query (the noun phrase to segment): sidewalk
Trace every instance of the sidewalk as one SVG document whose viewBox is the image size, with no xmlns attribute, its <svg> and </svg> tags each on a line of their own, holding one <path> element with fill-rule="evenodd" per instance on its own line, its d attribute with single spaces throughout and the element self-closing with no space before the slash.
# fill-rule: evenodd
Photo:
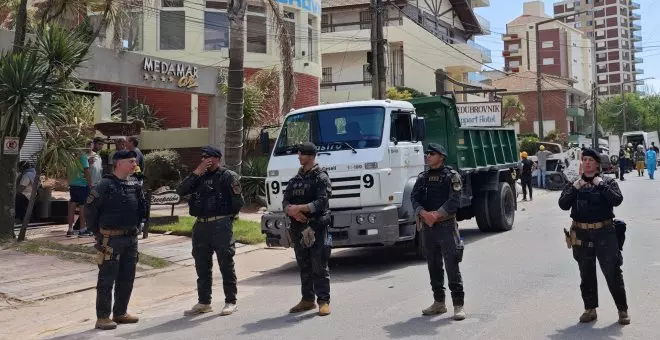
<svg viewBox="0 0 660 340">
<path fill-rule="evenodd" d="M 96 290 L 89 289 L 61 298 L 34 300 L 31 304 L 4 298 L 0 293 L 0 338 L 23 339 L 41 338 L 80 329 L 92 329 L 95 321 L 94 307 Z M 136 279 L 129 308 L 132 313 L 152 317 L 186 309 L 196 303 L 196 275 L 194 267 L 177 265 L 168 271 L 162 271 L 155 276 L 148 274 Z M 263 248 L 257 251 L 244 251 L 235 258 L 237 275 L 239 280 L 239 295 L 250 295 L 251 288 L 240 285 L 241 281 L 272 271 L 295 268 L 295 257 L 291 249 L 275 248 Z M 222 284 L 217 265 L 214 265 L 214 291 L 222 290 Z M 212 302 L 215 308 L 221 308 L 223 301 L 218 297 Z M 52 269 L 54 273 L 59 268 L 70 268 L 69 272 L 73 271 L 68 263 Z M 96 278 L 96 271 L 90 271 L 88 276 Z M 26 268 L 27 263 L 21 263 L 15 267 Z M 166 308 L 179 308 L 174 311 Z M 0 292 L 4 284 L 0 283 Z M 30 267 L 35 268 L 31 262 Z M 3 265 L 8 261 L 2 261 Z"/>
</svg>

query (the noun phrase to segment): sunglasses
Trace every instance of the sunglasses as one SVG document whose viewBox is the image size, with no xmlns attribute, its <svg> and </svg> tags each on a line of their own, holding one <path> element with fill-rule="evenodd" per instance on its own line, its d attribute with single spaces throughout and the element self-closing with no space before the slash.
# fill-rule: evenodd
<svg viewBox="0 0 660 340">
<path fill-rule="evenodd" d="M 426 155 L 429 156 L 434 156 L 439 154 L 435 152 L 434 152 L 426 152 Z"/>
</svg>

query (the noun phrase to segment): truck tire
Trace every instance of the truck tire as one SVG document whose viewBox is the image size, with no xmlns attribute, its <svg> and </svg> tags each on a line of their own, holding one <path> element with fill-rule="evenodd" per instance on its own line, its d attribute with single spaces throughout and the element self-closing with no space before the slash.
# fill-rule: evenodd
<svg viewBox="0 0 660 340">
<path fill-rule="evenodd" d="M 489 192 L 477 192 L 473 198 L 473 202 L 475 217 L 478 226 L 481 232 L 491 232 L 489 213 L 489 202 L 488 198 L 489 196 Z"/>
<path fill-rule="evenodd" d="M 508 231 L 512 229 L 515 218 L 515 199 L 513 191 L 507 182 L 499 182 L 497 192 L 490 193 L 488 202 L 490 225 L 490 231 Z"/>
</svg>

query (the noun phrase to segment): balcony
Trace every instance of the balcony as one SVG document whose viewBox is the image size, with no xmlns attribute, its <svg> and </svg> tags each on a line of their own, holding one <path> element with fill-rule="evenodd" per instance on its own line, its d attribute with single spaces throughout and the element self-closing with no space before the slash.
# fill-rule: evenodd
<svg viewBox="0 0 660 340">
<path fill-rule="evenodd" d="M 478 21 L 483 33 L 481 34 L 486 35 L 490 35 L 491 33 L 491 25 L 490 21 L 475 13 L 475 15 Z"/>
<path fill-rule="evenodd" d="M 632 21 L 630 24 L 630 29 L 633 31 L 641 31 L 641 25 L 638 24 L 634 24 Z"/>
<path fill-rule="evenodd" d="M 520 51 L 520 49 L 510 49 L 508 50 L 503 50 L 502 52 L 502 56 L 505 57 L 519 57 L 521 56 Z"/>
<path fill-rule="evenodd" d="M 585 111 L 583 108 L 575 107 L 570 107 L 568 108 L 567 109 L 567 115 L 570 117 L 584 117 L 585 115 Z"/>
<path fill-rule="evenodd" d="M 640 9 L 641 7 L 639 3 L 635 2 L 630 2 L 630 3 L 629 7 L 634 10 L 635 9 Z"/>
<path fill-rule="evenodd" d="M 490 5 L 490 0 L 472 0 L 471 3 L 471 4 L 473 8 L 484 7 L 489 7 Z"/>
<path fill-rule="evenodd" d="M 467 44 L 472 47 L 478 50 L 481 54 L 482 58 L 481 58 L 483 63 L 492 63 L 492 56 L 491 51 L 487 48 L 480 45 L 471 40 L 468 40 Z"/>
<path fill-rule="evenodd" d="M 643 63 L 643 58 L 639 57 L 635 57 L 633 61 L 634 63 L 638 64 Z"/>
<path fill-rule="evenodd" d="M 504 41 L 521 40 L 521 37 L 517 34 L 507 34 L 502 36 L 502 40 Z"/>
<path fill-rule="evenodd" d="M 631 20 L 641 20 L 641 15 L 639 14 L 634 13 L 630 16 Z"/>
<path fill-rule="evenodd" d="M 634 33 L 632 36 L 632 41 L 637 42 L 641 41 L 642 39 L 642 38 L 641 34 L 637 33 Z"/>
<path fill-rule="evenodd" d="M 468 81 L 475 83 L 480 83 L 489 79 L 490 78 L 488 78 L 480 73 L 481 72 L 468 72 L 467 75 Z"/>
<path fill-rule="evenodd" d="M 635 47 L 631 50 L 633 50 L 633 52 L 639 53 L 643 52 L 643 47 L 639 46 L 638 46 L 636 47 Z"/>
<path fill-rule="evenodd" d="M 636 68 L 633 72 L 634 74 L 639 75 L 644 74 L 644 70 L 640 68 Z"/>
</svg>

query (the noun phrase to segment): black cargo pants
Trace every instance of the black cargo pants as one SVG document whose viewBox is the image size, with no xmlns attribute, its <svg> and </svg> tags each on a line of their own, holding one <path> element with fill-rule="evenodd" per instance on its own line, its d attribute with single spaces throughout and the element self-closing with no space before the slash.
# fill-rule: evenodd
<svg viewBox="0 0 660 340">
<path fill-rule="evenodd" d="M 623 263 L 623 258 L 618 246 L 618 242 L 615 226 L 609 226 L 593 230 L 586 230 L 573 227 L 576 233 L 576 237 L 583 244 L 572 246 L 574 259 L 577 261 L 579 267 L 581 279 L 580 287 L 585 309 L 593 309 L 599 307 L 596 266 L 596 259 L 597 259 L 610 291 L 618 310 L 627 312 L 628 308 L 625 287 L 621 267 Z"/>
<path fill-rule="evenodd" d="M 452 301 L 454 306 L 464 306 L 464 294 L 462 278 L 458 264 L 462 261 L 462 250 L 458 249 L 460 238 L 458 230 L 458 226 L 455 220 L 441 222 L 431 226 L 423 225 L 423 236 L 425 249 L 430 277 L 430 283 L 432 288 L 435 302 L 445 302 L 444 272 L 443 261 L 447 271 L 448 285 L 451 292 Z"/>
<path fill-rule="evenodd" d="M 306 301 L 314 301 L 317 297 L 317 303 L 330 303 L 330 279 L 328 263 L 331 253 L 331 241 L 328 235 L 327 227 L 313 226 L 315 233 L 315 242 L 310 248 L 304 248 L 302 241 L 302 229 L 297 228 L 291 230 L 291 234 L 297 263 L 300 269 L 301 287 L 302 299 Z"/>
<path fill-rule="evenodd" d="M 96 308 L 97 318 L 110 318 L 111 309 L 114 316 L 121 316 L 127 313 L 127 309 L 132 291 L 133 287 L 138 259 L 138 241 L 136 236 L 132 235 L 130 236 L 110 236 L 107 245 L 113 249 L 113 253 L 110 260 L 104 260 L 103 264 L 99 265 L 99 271 L 97 283 L 97 289 Z M 96 236 L 97 243 L 102 244 L 103 236 Z M 113 284 L 114 286 L 114 308 L 112 308 L 112 298 Z"/>
<path fill-rule="evenodd" d="M 237 280 L 235 269 L 234 256 L 236 252 L 233 236 L 233 220 L 230 216 L 219 220 L 208 222 L 196 222 L 193 227 L 192 248 L 192 254 L 195 261 L 195 266 L 197 274 L 198 303 L 203 304 L 210 304 L 212 292 L 212 280 L 213 254 L 216 254 L 217 259 L 222 277 L 225 299 L 225 303 L 236 303 L 237 287 Z"/>
</svg>

